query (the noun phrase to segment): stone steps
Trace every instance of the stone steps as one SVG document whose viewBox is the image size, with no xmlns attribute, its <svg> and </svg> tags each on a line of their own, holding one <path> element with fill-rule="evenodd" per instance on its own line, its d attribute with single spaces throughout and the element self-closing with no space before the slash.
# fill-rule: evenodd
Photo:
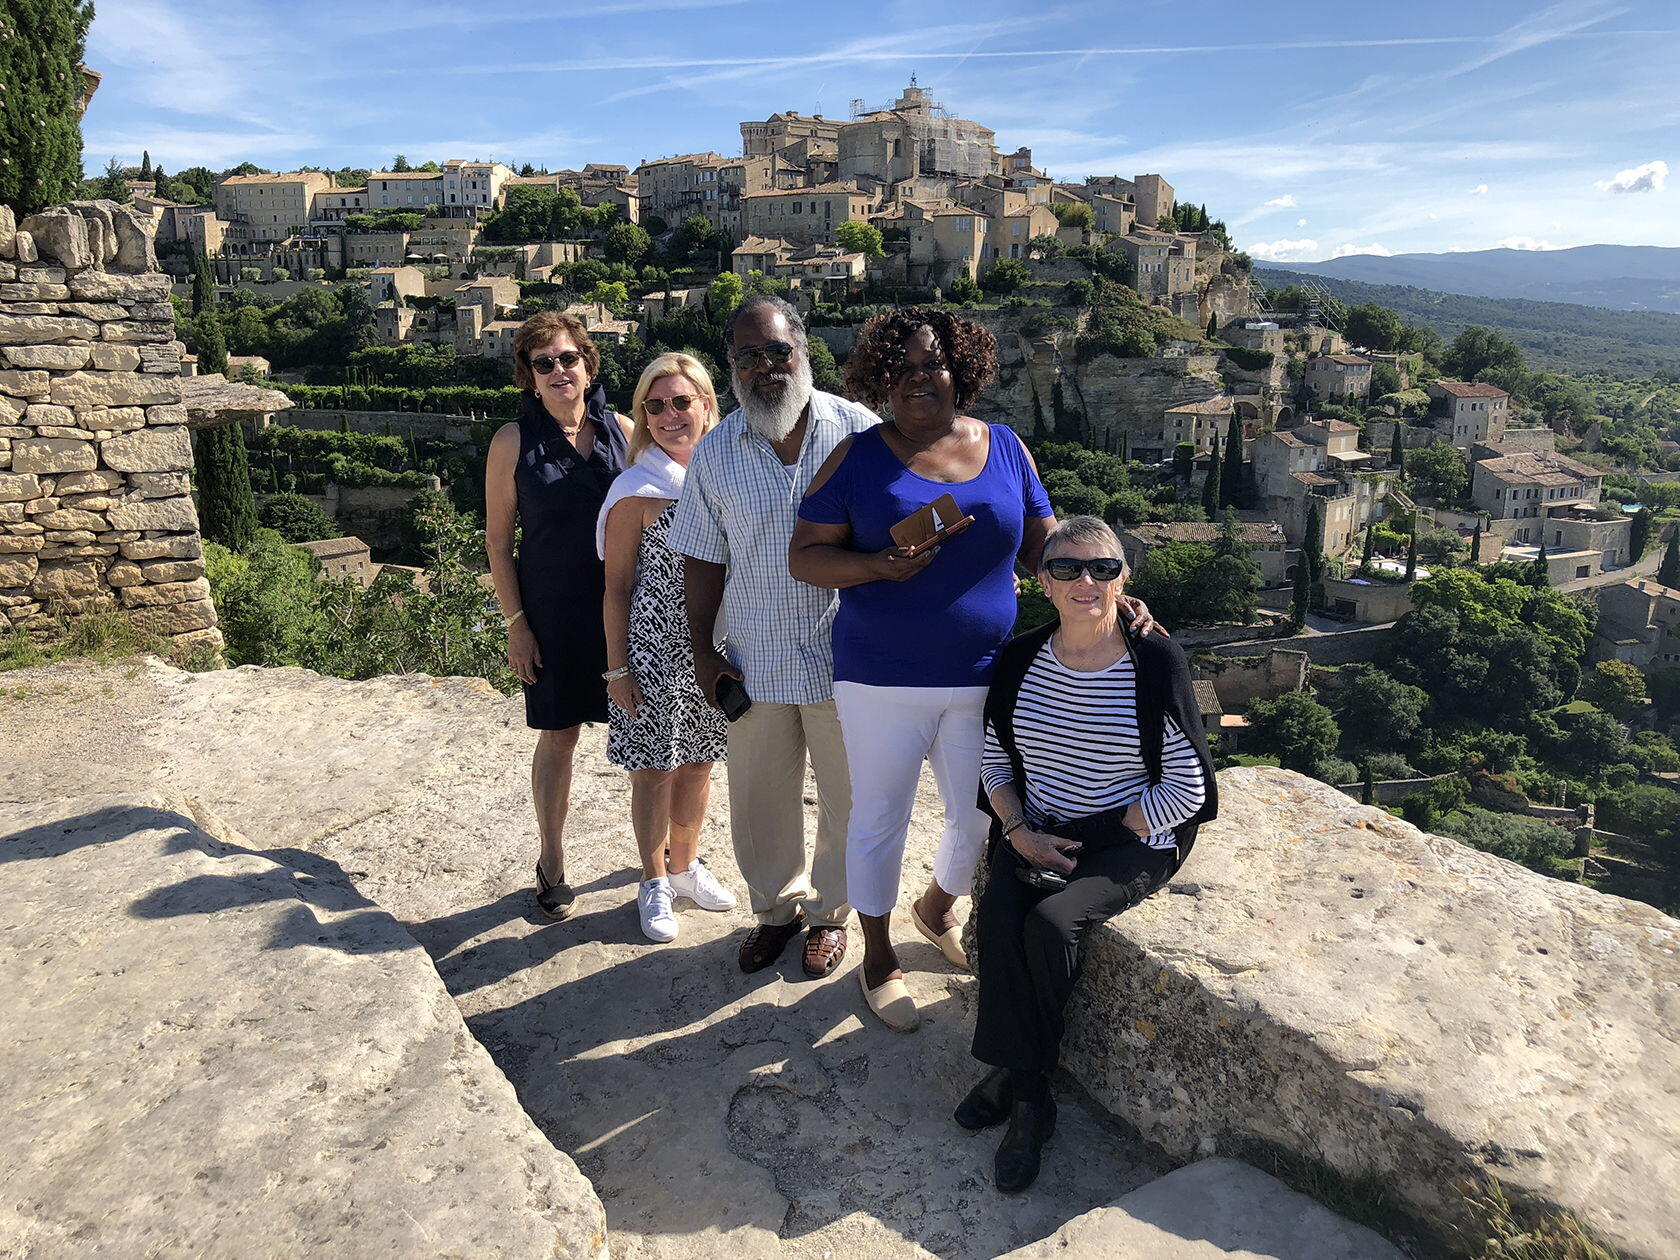
<svg viewBox="0 0 1680 1260">
<path fill-rule="evenodd" d="M 1231 1159 L 1211 1158 L 1186 1166 L 1069 1222 L 1049 1237 L 1007 1253 L 999 1260 L 1405 1260 L 1401 1250 L 1369 1229 L 1347 1220 L 1253 1167 Z"/>
</svg>

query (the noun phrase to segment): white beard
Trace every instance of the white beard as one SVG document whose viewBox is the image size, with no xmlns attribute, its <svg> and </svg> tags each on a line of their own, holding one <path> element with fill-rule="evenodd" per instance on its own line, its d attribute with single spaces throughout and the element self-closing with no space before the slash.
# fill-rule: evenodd
<svg viewBox="0 0 1680 1260">
<path fill-rule="evenodd" d="M 774 373 L 771 378 L 786 383 L 781 398 L 772 404 L 760 400 L 749 385 L 738 392 L 738 400 L 747 423 L 770 442 L 779 442 L 786 438 L 797 425 L 810 399 L 813 388 L 813 375 L 808 359 L 802 354 L 796 356 L 785 373 Z"/>
</svg>

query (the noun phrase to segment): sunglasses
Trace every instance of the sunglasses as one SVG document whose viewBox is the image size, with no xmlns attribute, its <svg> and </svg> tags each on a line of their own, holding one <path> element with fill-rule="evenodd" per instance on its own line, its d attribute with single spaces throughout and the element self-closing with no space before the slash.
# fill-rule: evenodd
<svg viewBox="0 0 1680 1260">
<path fill-rule="evenodd" d="M 540 375 L 546 375 L 554 371 L 557 366 L 571 371 L 585 356 L 576 351 L 564 351 L 556 356 L 541 355 L 530 359 L 530 366 Z"/>
<path fill-rule="evenodd" d="M 667 398 L 646 398 L 642 405 L 649 416 L 658 416 L 662 414 L 668 402 L 674 411 L 678 413 L 687 413 L 697 400 L 697 396 L 685 395 L 678 395 Z"/>
<path fill-rule="evenodd" d="M 1059 581 L 1070 582 L 1078 580 L 1082 573 L 1088 572 L 1094 581 L 1101 583 L 1113 582 L 1124 572 L 1124 563 L 1121 559 L 1110 557 L 1084 559 L 1068 557 L 1057 557 L 1044 562 L 1044 568 L 1051 577 Z"/>
<path fill-rule="evenodd" d="M 795 352 L 795 347 L 786 343 L 773 342 L 764 346 L 744 349 L 734 353 L 732 361 L 737 371 L 754 371 L 762 364 L 781 368 L 790 362 Z"/>
</svg>

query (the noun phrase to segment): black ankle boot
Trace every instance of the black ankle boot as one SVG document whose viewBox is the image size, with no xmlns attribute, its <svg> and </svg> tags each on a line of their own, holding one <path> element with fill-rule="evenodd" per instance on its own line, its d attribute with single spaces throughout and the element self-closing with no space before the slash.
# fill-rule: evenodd
<svg viewBox="0 0 1680 1260">
<path fill-rule="evenodd" d="M 1048 1098 L 1042 1104 L 1018 1099 L 1012 1103 L 1009 1126 L 997 1151 L 994 1165 L 996 1186 L 1000 1192 L 1012 1194 L 1024 1191 L 1033 1184 L 1039 1174 L 1042 1148 L 1053 1134 L 1056 1120 L 1056 1110 L 1053 1098 Z"/>
<path fill-rule="evenodd" d="M 1002 1123 L 1009 1118 L 1012 1095 L 1009 1070 L 1005 1068 L 994 1068 L 972 1089 L 955 1110 L 954 1118 L 961 1127 L 973 1131 L 983 1130 Z"/>
</svg>

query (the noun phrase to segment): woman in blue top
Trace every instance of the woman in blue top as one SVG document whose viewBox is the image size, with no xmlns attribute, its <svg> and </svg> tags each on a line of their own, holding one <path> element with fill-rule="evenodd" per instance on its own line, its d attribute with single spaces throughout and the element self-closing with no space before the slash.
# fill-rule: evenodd
<svg viewBox="0 0 1680 1260">
<path fill-rule="evenodd" d="M 890 402 L 892 419 L 841 442 L 812 481 L 790 546 L 790 572 L 802 582 L 842 591 L 833 631 L 836 701 L 850 769 L 852 801 L 847 838 L 848 896 L 860 915 L 866 951 L 860 976 L 869 1007 L 892 1028 L 911 1032 L 920 1022 L 889 937 L 890 914 L 897 900 L 903 850 L 922 761 L 931 762 L 946 815 L 932 883 L 910 909 L 914 925 L 958 966 L 966 966 L 953 909 L 956 897 L 969 891 L 990 821 L 976 804 L 983 739 L 982 711 L 995 660 L 1016 622 L 1015 564 L 1032 573 L 1055 517 L 1030 457 L 1013 430 L 962 415 L 995 372 L 995 341 L 990 331 L 945 311 L 911 307 L 876 317 L 866 324 L 847 366 L 848 391 L 875 406 Z M 890 537 L 891 526 L 948 493 L 974 524 L 936 549 L 911 558 Z"/>
</svg>

